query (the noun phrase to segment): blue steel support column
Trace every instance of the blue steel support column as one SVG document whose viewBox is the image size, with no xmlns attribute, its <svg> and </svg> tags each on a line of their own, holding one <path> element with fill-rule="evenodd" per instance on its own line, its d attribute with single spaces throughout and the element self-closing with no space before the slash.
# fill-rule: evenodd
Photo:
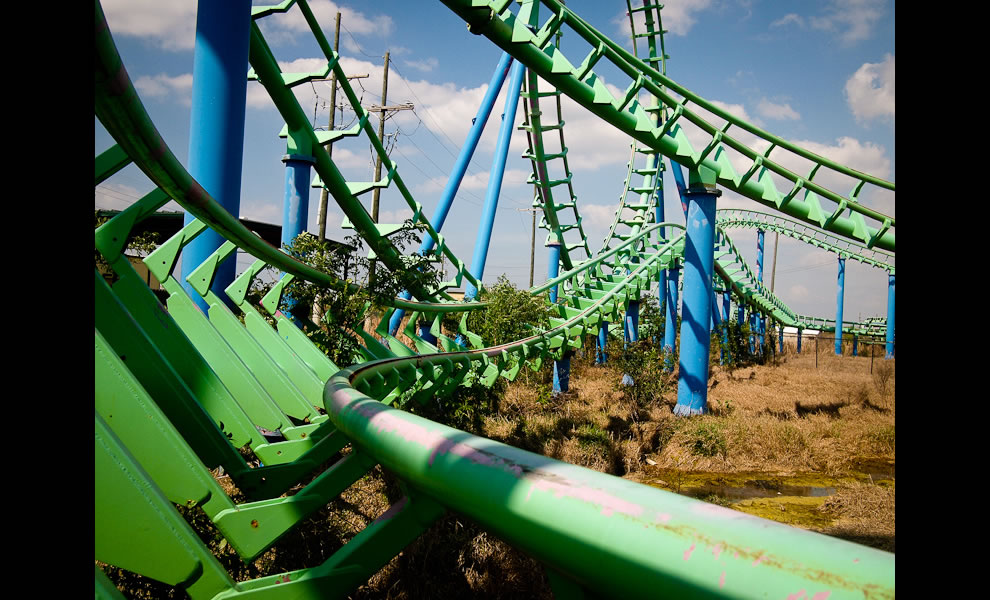
<svg viewBox="0 0 990 600">
<path fill-rule="evenodd" d="M 778 339 L 779 352 L 782 354 L 784 351 L 784 340 L 783 336 L 784 330 L 784 324 L 780 322 L 779 326 Z"/>
<path fill-rule="evenodd" d="M 841 255 L 838 259 L 837 307 L 835 333 L 835 351 L 836 355 L 842 355 L 842 334 L 843 312 L 844 290 L 845 259 Z"/>
<path fill-rule="evenodd" d="M 895 350 L 895 276 L 892 272 L 889 276 L 888 289 L 887 323 L 886 334 L 885 359 L 890 359 L 894 358 Z"/>
<path fill-rule="evenodd" d="M 513 59 L 508 53 L 503 52 L 478 111 L 466 138 L 439 202 L 430 221 L 434 229 L 439 233 L 444 223 L 454 198 L 486 124 L 498 94 L 502 87 Z M 404 309 L 396 309 L 389 321 L 389 333 L 395 336 L 405 313 Z M 419 254 L 424 255 L 432 250 L 436 242 L 431 236 L 426 236 L 420 245 Z M 404 291 L 399 295 L 406 300 L 412 296 L 409 291 Z"/>
<path fill-rule="evenodd" d="M 711 320 L 712 322 L 710 331 L 714 331 L 722 329 L 722 323 L 721 316 L 718 309 L 718 295 L 713 289 L 711 305 L 712 306 L 711 313 Z M 719 363 L 720 365 L 724 364 L 724 348 L 720 346 L 720 359 Z"/>
<path fill-rule="evenodd" d="M 749 310 L 749 353 L 756 355 L 756 311 L 751 308 Z"/>
<path fill-rule="evenodd" d="M 553 369 L 553 395 L 569 391 L 569 381 L 570 350 L 566 350 L 560 360 L 554 360 Z M 548 280 L 556 278 L 559 274 L 561 241 L 556 239 L 547 244 L 549 252 L 548 265 Z M 550 300 L 553 304 L 557 302 L 558 294 L 558 286 L 556 285 L 549 290 Z"/>
<path fill-rule="evenodd" d="M 291 245 L 297 236 L 308 229 L 308 220 L 311 165 L 315 163 L 315 159 L 310 156 L 295 154 L 288 154 L 281 159 L 286 164 L 285 177 L 284 200 L 283 205 L 281 239 L 282 246 Z M 295 324 L 301 327 L 302 321 L 293 313 L 296 303 L 295 299 L 285 295 L 286 311 Z"/>
<path fill-rule="evenodd" d="M 672 355 L 676 346 L 677 325 L 678 289 L 679 270 L 676 259 L 672 267 L 668 270 L 667 279 L 667 285 L 665 319 L 663 350 L 667 357 L 664 367 L 665 372 L 672 372 L 673 368 Z"/>
<path fill-rule="evenodd" d="M 596 364 L 605 364 L 607 360 L 607 345 L 608 327 L 609 323 L 603 320 L 598 331 L 597 342 Z"/>
<path fill-rule="evenodd" d="M 708 326 L 712 308 L 712 281 L 714 260 L 713 245 L 715 229 L 716 198 L 722 194 L 715 187 L 715 172 L 701 166 L 697 171 L 692 170 L 689 175 L 690 187 L 685 195 L 688 205 L 686 224 L 684 291 L 684 300 L 682 314 L 677 406 L 673 410 L 675 415 L 685 416 L 707 413 L 707 394 L 710 342 Z"/>
<path fill-rule="evenodd" d="M 231 214 L 238 215 L 243 151 L 251 5 L 250 0 L 224 2 L 201 0 L 198 4 L 193 69 L 192 103 L 190 117 L 189 172 L 207 192 Z M 181 283 L 195 303 L 205 312 L 209 308 L 202 296 L 193 290 L 185 278 L 212 254 L 226 240 L 211 229 L 207 229 L 184 248 L 181 258 Z M 234 281 L 236 261 L 229 259 L 220 265 L 211 287 L 220 298 L 228 299 L 223 290 Z M 189 225 L 195 218 L 186 212 L 183 224 Z"/>
<path fill-rule="evenodd" d="M 634 342 L 638 341 L 639 301 L 629 301 L 626 311 L 624 322 L 624 338 L 626 343 Z"/>
<path fill-rule="evenodd" d="M 288 154 L 281 159 L 286 164 L 285 179 L 285 190 L 282 218 L 281 242 L 283 246 L 291 244 L 298 235 L 307 230 L 311 165 L 316 162 L 312 157 L 296 154 Z"/>
<path fill-rule="evenodd" d="M 480 284 L 483 275 L 489 247 L 511 135 L 514 128 L 515 116 L 520 93 L 522 78 L 525 68 L 523 64 L 516 61 L 512 65 L 506 102 L 489 180 L 483 213 L 475 246 L 471 265 L 471 273 Z M 479 291 L 469 281 L 465 288 L 465 300 L 473 300 Z"/>
<path fill-rule="evenodd" d="M 801 353 L 802 345 L 802 338 L 801 334 L 802 332 L 802 328 L 798 327 L 797 330 L 797 353 L 799 354 Z"/>
<path fill-rule="evenodd" d="M 852 356 L 857 356 L 858 354 L 858 336 L 855 332 L 853 334 Z"/>
</svg>

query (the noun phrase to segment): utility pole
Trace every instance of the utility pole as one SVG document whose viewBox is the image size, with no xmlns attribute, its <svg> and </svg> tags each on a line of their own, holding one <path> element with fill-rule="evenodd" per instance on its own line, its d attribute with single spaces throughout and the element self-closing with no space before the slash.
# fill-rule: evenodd
<svg viewBox="0 0 990 600">
<path fill-rule="evenodd" d="M 328 189 L 324 186 L 321 192 L 319 215 L 319 238 L 321 241 L 326 239 L 326 220 L 328 204 Z M 332 131 L 335 127 L 336 97 L 336 72 L 332 72 L 331 83 L 332 87 L 331 96 L 330 117 L 328 130 Z M 338 51 L 339 45 L 339 37 L 341 13 L 337 12 L 336 16 L 334 46 L 335 55 Z M 332 143 L 328 143 L 324 146 L 328 153 L 332 158 Z"/>
<path fill-rule="evenodd" d="M 516 209 L 521 212 L 532 212 L 532 225 L 531 248 L 530 273 L 529 286 L 532 289 L 534 282 L 535 247 L 536 221 L 537 212 L 542 211 L 542 208 L 522 208 L 524 209 Z"/>
<path fill-rule="evenodd" d="M 378 136 L 379 142 L 383 144 L 384 134 L 384 124 L 386 116 L 387 95 L 390 52 L 387 50 L 384 60 L 384 64 L 383 85 L 381 97 L 381 109 Z M 378 221 L 380 188 L 376 187 L 373 191 L 372 219 L 376 224 Z M 381 177 L 382 159 L 381 155 L 378 155 L 376 161 L 374 181 L 379 181 Z"/>
</svg>

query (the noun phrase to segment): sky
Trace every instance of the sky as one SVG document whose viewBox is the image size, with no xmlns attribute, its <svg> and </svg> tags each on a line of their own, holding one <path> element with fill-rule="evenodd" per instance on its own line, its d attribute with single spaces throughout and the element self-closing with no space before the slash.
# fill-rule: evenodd
<svg viewBox="0 0 990 600">
<path fill-rule="evenodd" d="M 894 3 L 889 0 L 841 0 L 790 2 L 763 0 L 666 0 L 662 14 L 670 79 L 764 130 L 848 166 L 894 182 Z M 310 4 L 332 45 L 335 13 L 341 12 L 340 61 L 347 75 L 368 75 L 350 81 L 365 107 L 381 103 L 383 58 L 390 51 L 387 105 L 412 103 L 414 110 L 392 112 L 385 125 L 386 143 L 403 179 L 427 215 L 432 215 L 502 51 L 484 37 L 469 33 L 464 22 L 439 1 L 384 0 L 374 3 L 313 0 Z M 102 6 L 122 59 L 152 120 L 177 158 L 187 164 L 197 1 L 103 0 Z M 629 139 L 566 98 L 562 104 L 569 164 L 591 252 L 599 251 L 617 207 L 629 157 Z M 247 103 L 239 217 L 280 224 L 283 202 L 285 140 L 277 136 L 285 123 L 259 83 L 248 82 Z M 531 174 L 530 160 L 520 157 L 526 148 L 525 131 L 513 130 L 483 282 L 490 285 L 503 273 L 521 289 L 529 283 L 533 187 L 525 182 Z M 837 256 L 780 236 L 773 291 L 798 314 L 835 318 Z M 505 101 L 504 85 L 442 231 L 455 254 L 470 265 Z M 283 72 L 318 71 L 327 64 L 295 6 L 288 13 L 265 18 L 258 23 Z M 846 263 L 844 311 L 846 321 L 887 315 L 887 273 L 850 260 Z M 598 30 L 631 49 L 625 0 L 571 0 L 567 6 Z M 152 189 L 152 183 L 131 165 L 95 188 L 95 207 L 121 210 Z M 334 160 L 348 181 L 369 181 L 374 177 L 369 143 L 335 144 Z M 328 127 L 330 82 L 319 81 L 293 88 L 317 129 Z M 397 223 L 411 215 L 398 191 L 386 190 L 381 195 L 380 223 Z M 755 272 L 756 230 L 736 229 L 728 233 Z M 673 179 L 667 170 L 664 205 L 667 220 L 684 223 Z M 895 217 L 893 192 L 867 191 L 862 204 Z M 546 231 L 537 229 L 534 284 L 547 280 Z M 330 198 L 326 237 L 342 240 L 353 232 L 340 229 L 343 212 Z M 764 206 L 726 191 L 718 201 L 718 208 L 746 208 L 769 212 Z M 308 231 L 318 232 L 319 189 L 310 192 Z M 95 153 L 105 151 L 114 142 L 95 118 Z M 766 235 L 765 282 L 773 269 L 773 234 Z M 353 112 L 337 113 L 337 128 L 353 123 Z M 238 255 L 238 273 L 253 261 L 248 255 Z M 516 112 L 516 125 L 524 120 L 521 102 Z M 852 187 L 839 182 L 836 191 L 847 193 Z M 579 49 L 570 59 L 580 62 L 585 52 Z M 361 197 L 370 213 L 371 193 Z M 182 210 L 172 201 L 165 210 Z"/>
</svg>

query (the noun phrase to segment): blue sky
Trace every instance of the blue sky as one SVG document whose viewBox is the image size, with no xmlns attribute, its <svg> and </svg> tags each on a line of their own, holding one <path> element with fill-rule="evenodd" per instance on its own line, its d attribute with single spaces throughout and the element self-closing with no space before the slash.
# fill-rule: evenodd
<svg viewBox="0 0 990 600">
<path fill-rule="evenodd" d="M 667 0 L 663 12 L 669 76 L 683 86 L 772 133 L 859 170 L 894 182 L 894 4 L 885 0 L 844 0 L 793 2 L 746 0 Z M 386 50 L 391 52 L 388 105 L 411 102 L 416 110 L 395 113 L 385 126 L 401 176 L 431 215 L 501 53 L 490 41 L 467 32 L 464 22 L 440 2 L 385 0 L 375 3 L 314 1 L 310 3 L 332 44 L 335 12 L 342 11 L 341 60 L 347 74 L 369 76 L 352 82 L 366 106 L 380 103 L 382 63 Z M 103 0 L 102 5 L 124 63 L 160 133 L 181 162 L 187 163 L 196 1 Z M 599 249 L 617 206 L 629 153 L 629 141 L 573 103 L 564 102 L 565 133 L 576 192 L 592 252 Z M 277 136 L 284 123 L 258 83 L 249 81 L 240 216 L 278 224 L 282 213 L 285 142 Z M 524 131 L 514 131 L 483 281 L 490 284 L 503 272 L 520 287 L 528 286 L 531 215 L 519 210 L 531 206 L 530 163 L 520 157 L 526 146 Z M 835 256 L 781 237 L 778 251 L 775 292 L 798 313 L 835 318 L 837 265 Z M 504 102 L 504 88 L 442 232 L 458 257 L 470 262 Z M 261 27 L 284 72 L 316 70 L 322 60 L 296 9 L 262 20 Z M 844 309 L 846 320 L 886 314 L 887 273 L 847 261 Z M 625 0 L 573 0 L 567 5 L 600 31 L 631 48 Z M 132 165 L 96 188 L 95 203 L 98 208 L 122 209 L 151 189 L 149 181 Z M 334 156 L 347 179 L 367 182 L 373 175 L 368 145 L 335 145 Z M 322 128 L 328 124 L 329 81 L 295 87 L 301 105 Z M 380 222 L 398 222 L 410 214 L 397 191 L 382 193 Z M 729 233 L 755 269 L 756 232 L 737 229 Z M 545 281 L 547 256 L 544 231 L 537 231 L 535 283 Z M 871 193 L 862 202 L 894 217 L 893 193 Z M 683 222 L 672 179 L 668 175 L 665 205 L 668 220 Z M 327 236 L 338 240 L 349 234 L 339 228 L 342 212 L 331 200 Z M 727 192 L 718 206 L 767 209 Z M 95 152 L 102 152 L 113 143 L 96 119 Z M 311 190 L 309 230 L 316 233 L 319 190 Z M 765 277 L 769 283 L 774 236 L 767 235 Z M 238 256 L 239 270 L 252 261 Z"/>
</svg>

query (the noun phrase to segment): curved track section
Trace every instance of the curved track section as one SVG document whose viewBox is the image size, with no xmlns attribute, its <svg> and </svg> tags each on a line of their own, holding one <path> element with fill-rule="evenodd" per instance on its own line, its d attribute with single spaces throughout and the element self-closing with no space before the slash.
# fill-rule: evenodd
<svg viewBox="0 0 990 600">
<path fill-rule="evenodd" d="M 689 169 L 703 168 L 715 173 L 719 185 L 797 219 L 874 247 L 894 251 L 894 219 L 859 203 L 858 199 L 865 186 L 882 190 L 894 190 L 894 184 L 854 170 L 810 152 L 735 117 L 684 88 L 594 29 L 558 0 L 541 0 L 551 13 L 536 32 L 513 12 L 511 0 L 442 0 L 466 22 L 473 33 L 483 35 L 593 113 L 636 140 Z M 624 94 L 618 99 L 611 94 L 593 68 L 604 59 L 630 79 Z M 586 42 L 587 54 L 569 50 L 567 55 L 550 44 L 560 29 L 571 31 Z M 644 91 L 653 95 L 670 111 L 670 117 L 661 124 L 656 123 L 638 98 Z M 823 185 L 824 174 L 851 182 L 849 193 L 838 192 Z M 708 140 L 700 150 L 695 150 L 684 129 L 688 127 Z M 801 175 L 783 166 L 786 160 L 810 165 Z M 733 129 L 758 140 L 750 145 L 740 142 Z M 705 118 L 702 111 L 725 123 L 718 127 Z M 785 191 L 778 189 L 775 177 L 784 183 Z M 745 164 L 738 174 L 734 162 Z"/>
<path fill-rule="evenodd" d="M 884 252 L 853 241 L 832 236 L 826 232 L 782 216 L 747 210 L 733 209 L 721 209 L 716 211 L 717 224 L 725 229 L 740 228 L 758 229 L 777 233 L 800 241 L 823 250 L 895 274 L 895 257 L 893 253 Z"/>
<path fill-rule="evenodd" d="M 801 590 L 839 597 L 893 597 L 893 555 L 767 521 L 532 454 L 415 417 L 397 408 L 449 393 L 459 385 L 490 385 L 497 377 L 514 378 L 521 368 L 564 355 L 606 319 L 613 320 L 683 252 L 684 233 L 662 243 L 648 242 L 661 228 L 683 229 L 673 223 L 655 223 L 532 291 L 537 294 L 555 285 L 567 286 L 549 330 L 491 348 L 460 324 L 470 349 L 439 336 L 437 345 L 414 339 L 416 348 L 364 334 L 365 356 L 357 365 L 335 365 L 277 310 L 279 297 L 291 277 L 346 291 L 347 285 L 265 244 L 216 203 L 179 163 L 152 125 L 123 67 L 97 1 L 96 6 L 96 114 L 118 144 L 96 158 L 97 183 L 132 160 L 158 187 L 95 232 L 95 245 L 117 275 L 112 287 L 95 272 L 95 354 L 96 558 L 184 589 L 193 598 L 344 598 L 449 510 L 468 516 L 543 562 L 556 595 L 636 596 L 779 597 Z M 286 120 L 288 137 L 314 151 L 318 175 L 380 260 L 395 270 L 407 264 L 356 198 L 376 186 L 396 185 L 420 222 L 426 221 L 361 113 L 355 131 L 316 135 L 288 87 L 315 74 L 282 74 L 254 24 L 250 52 L 253 74 L 265 85 Z M 401 480 L 403 496 L 321 565 L 243 582 L 235 582 L 174 507 L 178 504 L 202 511 L 242 560 L 251 561 L 380 463 Z M 171 199 L 197 218 L 143 261 L 168 291 L 167 308 L 161 305 L 122 252 L 134 225 Z M 388 175 L 380 182 L 347 182 L 320 144 L 363 131 L 382 158 Z M 181 248 L 209 227 L 228 240 L 187 278 L 210 307 L 206 314 L 198 310 L 172 273 Z M 259 260 L 225 289 L 228 303 L 209 289 L 218 264 L 239 247 Z M 266 263 L 288 273 L 262 302 L 275 326 L 245 300 L 249 283 Z M 392 301 L 417 316 L 482 309 L 483 303 L 433 302 L 434 290 L 413 290 L 421 302 Z M 289 1 L 274 7 L 254 7 L 256 19 L 298 6 L 328 58 L 328 69 L 340 69 L 306 2 Z M 222 468 L 249 501 L 237 502 L 220 487 L 210 470 Z M 427 223 L 440 248 L 458 267 L 457 281 L 469 275 Z M 344 94 L 359 109 L 351 89 Z"/>
</svg>

